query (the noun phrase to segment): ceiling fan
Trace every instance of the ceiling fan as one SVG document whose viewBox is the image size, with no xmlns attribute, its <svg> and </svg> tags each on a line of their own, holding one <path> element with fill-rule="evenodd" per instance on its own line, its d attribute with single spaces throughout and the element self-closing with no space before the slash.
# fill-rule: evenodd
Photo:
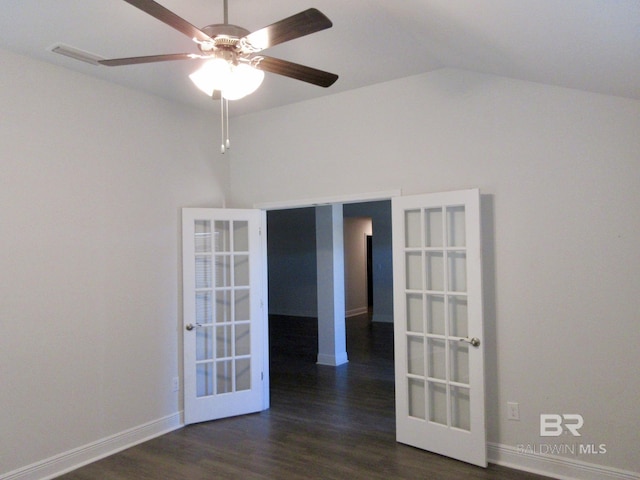
<svg viewBox="0 0 640 480">
<path fill-rule="evenodd" d="M 195 42 L 200 50 L 200 54 L 190 53 L 167 54 L 111 59 L 96 59 L 97 63 L 111 67 L 168 61 L 196 59 L 206 60 L 200 69 L 191 74 L 190 78 L 197 87 L 211 97 L 221 101 L 221 131 L 222 135 L 221 154 L 230 148 L 228 120 L 228 100 L 236 100 L 254 92 L 262 82 L 265 72 L 277 74 L 323 87 L 329 87 L 338 79 L 338 75 L 288 61 L 258 54 L 266 49 L 331 27 L 332 23 L 327 17 L 315 8 L 308 9 L 253 32 L 228 23 L 228 0 L 223 0 L 224 23 L 208 25 L 200 29 L 153 0 L 123 0 L 187 36 Z"/>
<path fill-rule="evenodd" d="M 323 87 L 329 87 L 338 79 L 338 75 L 277 58 L 257 54 L 273 46 L 332 27 L 332 23 L 327 17 L 315 8 L 311 8 L 253 32 L 228 23 L 228 0 L 224 0 L 224 23 L 208 25 L 200 29 L 153 0 L 123 0 L 187 36 L 197 44 L 200 54 L 181 53 L 99 60 L 98 63 L 108 66 L 118 66 L 177 60 L 200 59 L 208 60 L 199 71 L 193 73 L 190 77 L 196 86 L 214 98 L 221 96 L 228 100 L 235 100 L 255 91 L 262 81 L 265 72 L 274 73 Z"/>
</svg>

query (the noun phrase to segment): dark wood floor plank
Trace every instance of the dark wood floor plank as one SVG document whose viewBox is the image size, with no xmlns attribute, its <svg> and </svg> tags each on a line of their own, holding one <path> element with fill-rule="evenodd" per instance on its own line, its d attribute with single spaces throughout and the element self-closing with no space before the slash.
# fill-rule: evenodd
<svg viewBox="0 0 640 480">
<path fill-rule="evenodd" d="M 261 413 L 189 426 L 131 448 L 62 476 L 62 480 L 205 480 L 274 480 L 377 480 L 431 480 L 540 480 L 544 477 L 493 465 L 483 469 L 397 443 L 395 437 L 394 379 L 393 364 L 393 335 L 391 325 L 371 323 L 366 315 L 348 320 L 347 339 L 349 363 L 336 368 L 317 365 L 317 330 L 314 319 L 274 317 L 270 320 L 271 366 L 271 409 Z"/>
</svg>

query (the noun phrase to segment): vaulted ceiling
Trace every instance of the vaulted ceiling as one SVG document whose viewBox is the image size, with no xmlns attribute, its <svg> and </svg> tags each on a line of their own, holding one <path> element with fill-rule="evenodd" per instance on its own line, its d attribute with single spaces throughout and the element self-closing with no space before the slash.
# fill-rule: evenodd
<svg viewBox="0 0 640 480">
<path fill-rule="evenodd" d="M 640 99 L 640 0 L 252 0 L 229 0 L 229 22 L 253 31 L 311 7 L 317 8 L 333 21 L 332 28 L 279 45 L 265 52 L 270 55 L 339 74 L 340 79 L 327 89 L 268 73 L 262 87 L 250 96 L 233 103 L 231 113 L 236 115 L 270 108 L 446 67 L 451 67 L 611 95 Z M 95 66 L 52 53 L 49 48 L 56 44 L 63 44 L 106 58 L 198 51 L 189 38 L 121 0 L 0 0 L 0 47 L 100 78 L 201 108 L 216 108 L 212 100 L 194 88 L 187 76 L 198 67 L 198 59 L 119 67 Z M 223 0 L 158 0 L 161 4 L 198 27 L 223 22 Z"/>
</svg>

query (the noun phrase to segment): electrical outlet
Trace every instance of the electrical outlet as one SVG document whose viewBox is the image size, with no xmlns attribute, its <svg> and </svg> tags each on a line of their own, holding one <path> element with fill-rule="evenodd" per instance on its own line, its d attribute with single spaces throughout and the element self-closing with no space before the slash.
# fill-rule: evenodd
<svg viewBox="0 0 640 480">
<path fill-rule="evenodd" d="M 515 402 L 507 402 L 507 419 L 510 420 L 518 421 L 520 420 L 519 409 L 519 403 Z"/>
<path fill-rule="evenodd" d="M 174 377 L 172 381 L 172 388 L 173 392 L 178 392 L 179 390 L 179 377 Z"/>
</svg>

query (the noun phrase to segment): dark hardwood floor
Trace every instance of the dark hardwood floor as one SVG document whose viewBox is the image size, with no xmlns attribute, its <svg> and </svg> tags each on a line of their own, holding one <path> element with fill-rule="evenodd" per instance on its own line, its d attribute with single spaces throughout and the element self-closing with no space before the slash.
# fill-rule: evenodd
<svg viewBox="0 0 640 480">
<path fill-rule="evenodd" d="M 394 413 L 393 331 L 390 324 L 374 324 L 364 315 L 347 320 L 348 364 L 336 368 L 316 365 L 317 331 L 315 320 L 274 316 L 270 319 L 271 365 L 271 409 L 262 413 L 188 426 L 86 466 L 59 478 L 66 480 L 176 479 L 340 479 L 411 479 L 540 480 L 544 477 L 492 465 L 483 469 L 396 443 Z"/>
</svg>

